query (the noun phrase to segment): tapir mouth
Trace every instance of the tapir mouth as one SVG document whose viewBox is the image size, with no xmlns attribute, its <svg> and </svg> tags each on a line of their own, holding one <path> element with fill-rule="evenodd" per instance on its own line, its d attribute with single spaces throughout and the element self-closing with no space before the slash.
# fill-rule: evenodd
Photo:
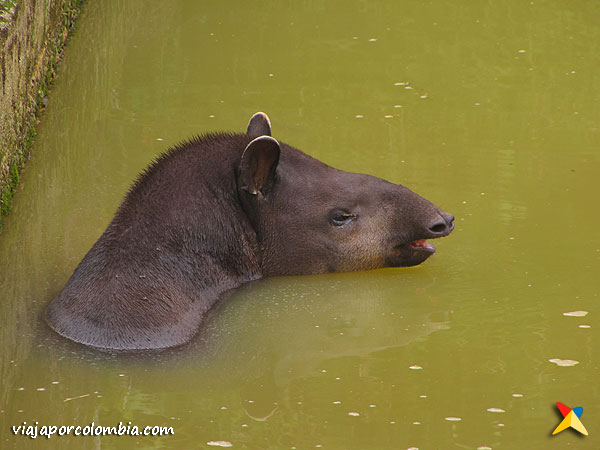
<svg viewBox="0 0 600 450">
<path fill-rule="evenodd" d="M 394 246 L 392 253 L 387 260 L 389 266 L 396 267 L 406 267 L 420 264 L 436 252 L 436 250 L 434 246 L 426 241 L 426 239 L 418 239 L 411 242 Z"/>
<path fill-rule="evenodd" d="M 424 251 L 432 253 L 435 253 L 435 247 L 431 244 L 426 241 L 426 239 L 420 239 L 412 242 L 407 245 L 411 249 L 415 249 Z"/>
<path fill-rule="evenodd" d="M 403 267 L 414 266 L 422 263 L 437 251 L 435 247 L 424 238 L 411 241 L 408 243 L 399 244 L 394 246 L 392 253 L 388 259 L 388 265 L 396 267 Z M 428 239 L 435 239 L 438 237 L 428 237 Z M 451 228 L 447 234 L 453 230 Z"/>
<path fill-rule="evenodd" d="M 420 264 L 436 252 L 436 248 L 431 244 L 427 242 L 427 239 L 436 239 L 449 235 L 454 229 L 454 217 L 444 212 L 439 219 L 435 220 L 423 234 L 411 237 L 418 237 L 418 239 L 394 245 L 391 253 L 386 262 L 391 266 L 412 266 Z"/>
</svg>

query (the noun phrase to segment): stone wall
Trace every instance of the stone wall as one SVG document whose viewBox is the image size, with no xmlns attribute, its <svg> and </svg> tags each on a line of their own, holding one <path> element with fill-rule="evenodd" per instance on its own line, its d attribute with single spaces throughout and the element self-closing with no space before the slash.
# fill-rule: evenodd
<svg viewBox="0 0 600 450">
<path fill-rule="evenodd" d="M 4 7 L 3 20 L 0 24 L 0 230 L 2 226 L 2 218 L 10 212 L 12 198 L 19 179 L 19 173 L 28 156 L 35 134 L 35 126 L 45 104 L 47 92 L 55 75 L 57 64 L 60 60 L 66 39 L 77 15 L 82 0 L 18 0 L 6 1 L 0 0 Z"/>
</svg>

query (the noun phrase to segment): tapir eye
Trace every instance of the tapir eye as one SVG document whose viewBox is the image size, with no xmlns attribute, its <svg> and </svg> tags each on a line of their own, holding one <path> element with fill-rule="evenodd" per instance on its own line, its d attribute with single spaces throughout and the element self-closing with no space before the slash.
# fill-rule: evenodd
<svg viewBox="0 0 600 450">
<path fill-rule="evenodd" d="M 336 210 L 331 213 L 330 220 L 331 224 L 335 226 L 342 227 L 350 223 L 356 219 L 356 214 L 353 214 L 346 211 Z"/>
</svg>

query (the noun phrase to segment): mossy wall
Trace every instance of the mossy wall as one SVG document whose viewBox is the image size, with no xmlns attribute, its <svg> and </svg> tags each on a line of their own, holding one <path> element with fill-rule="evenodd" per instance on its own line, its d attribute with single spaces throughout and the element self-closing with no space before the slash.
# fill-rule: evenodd
<svg viewBox="0 0 600 450">
<path fill-rule="evenodd" d="M 61 57 L 65 41 L 77 15 L 82 0 L 0 0 L 3 20 L 0 24 L 0 230 L 3 217 L 10 212 L 12 199 L 19 180 L 19 173 L 28 157 L 35 134 L 35 126 L 44 106 L 46 94 L 55 75 L 57 64 Z"/>
</svg>

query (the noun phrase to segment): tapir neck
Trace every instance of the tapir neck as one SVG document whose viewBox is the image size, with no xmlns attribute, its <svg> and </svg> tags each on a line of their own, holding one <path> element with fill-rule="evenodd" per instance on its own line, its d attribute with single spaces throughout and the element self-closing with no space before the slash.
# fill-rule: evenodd
<svg viewBox="0 0 600 450">
<path fill-rule="evenodd" d="M 114 235 L 120 246 L 135 239 L 121 239 L 129 232 L 134 236 L 143 236 L 144 243 L 136 242 L 137 247 L 149 253 L 159 251 L 170 254 L 174 260 L 188 260 L 190 272 L 181 274 L 195 279 L 202 278 L 214 270 L 227 276 L 205 280 L 211 287 L 216 283 L 223 283 L 227 286 L 260 277 L 260 271 L 256 258 L 256 234 L 241 206 L 237 194 L 235 172 L 248 137 L 235 135 L 230 138 L 238 145 L 228 145 L 218 148 L 219 138 L 212 143 L 202 139 L 202 145 L 191 143 L 189 147 L 175 150 L 152 167 L 135 186 L 117 213 L 107 232 L 107 241 Z M 217 151 L 220 157 L 213 157 Z"/>
<path fill-rule="evenodd" d="M 143 174 L 131 190 L 107 229 L 84 258 L 63 290 L 47 311 L 48 322 L 57 331 L 75 341 L 99 347 L 125 349 L 169 347 L 187 342 L 196 332 L 203 316 L 225 291 L 263 276 L 256 257 L 256 235 L 241 207 L 236 193 L 235 168 L 249 139 L 242 135 L 221 136 L 215 135 L 187 143 L 162 157 Z M 124 337 L 115 336 L 111 331 L 115 328 L 133 330 Z"/>
</svg>

